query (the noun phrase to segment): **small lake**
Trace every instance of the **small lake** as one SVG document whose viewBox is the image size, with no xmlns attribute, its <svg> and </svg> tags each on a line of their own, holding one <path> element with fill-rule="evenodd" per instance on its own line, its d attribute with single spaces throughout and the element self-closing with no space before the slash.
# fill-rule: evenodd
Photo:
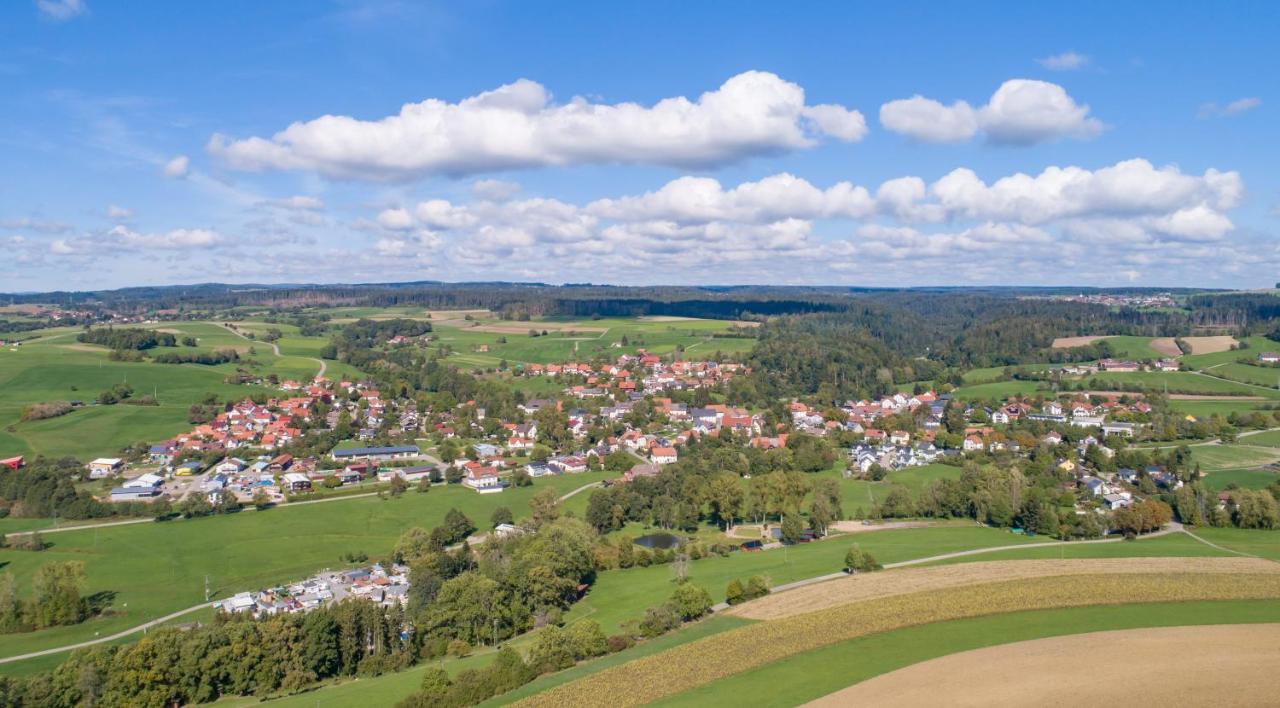
<svg viewBox="0 0 1280 708">
<path fill-rule="evenodd" d="M 682 537 L 672 534 L 664 532 L 658 532 L 645 535 L 635 539 L 633 544 L 652 549 L 668 550 L 676 547 L 683 541 Z"/>
</svg>

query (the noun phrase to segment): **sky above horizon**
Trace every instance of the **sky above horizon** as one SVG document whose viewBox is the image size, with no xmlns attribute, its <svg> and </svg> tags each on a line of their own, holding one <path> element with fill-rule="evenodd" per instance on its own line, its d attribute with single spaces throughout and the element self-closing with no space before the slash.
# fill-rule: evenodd
<svg viewBox="0 0 1280 708">
<path fill-rule="evenodd" d="M 1280 280 L 1280 118 L 1278 4 L 1000 3 L 555 3 L 320 0 L 305 3 L 13 0 L 0 5 L 0 293 L 209 282 L 304 283 L 489 280 L 626 284 L 1029 285 L 1268 287 Z"/>
</svg>

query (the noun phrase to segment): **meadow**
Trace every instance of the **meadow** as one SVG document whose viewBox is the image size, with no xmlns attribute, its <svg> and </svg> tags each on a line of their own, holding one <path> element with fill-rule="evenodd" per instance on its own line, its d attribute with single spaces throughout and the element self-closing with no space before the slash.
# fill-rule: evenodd
<svg viewBox="0 0 1280 708">
<path fill-rule="evenodd" d="M 1009 380 L 975 384 L 971 385 L 967 384 L 957 388 L 953 393 L 957 399 L 970 401 L 991 399 L 1000 400 L 1015 396 L 1032 396 L 1045 393 L 1049 391 L 1048 385 L 1043 382 L 1033 381 Z"/>
<path fill-rule="evenodd" d="M 481 529 L 489 528 L 491 511 L 500 506 L 509 506 L 518 518 L 526 514 L 529 498 L 540 489 L 549 486 L 561 494 L 607 477 L 607 473 L 586 473 L 540 479 L 534 486 L 509 489 L 500 494 L 481 495 L 460 486 L 434 487 L 427 494 L 410 491 L 397 498 L 364 497 L 311 504 L 284 505 L 264 511 L 245 511 L 231 515 L 61 532 L 44 536 L 50 548 L 37 553 L 7 549 L 0 550 L 4 569 L 14 574 L 22 592 L 29 592 L 30 579 L 41 563 L 75 559 L 84 562 L 89 592 L 113 592 L 112 615 L 77 625 L 24 634 L 0 635 L 0 657 L 64 645 L 117 631 L 203 602 L 206 575 L 216 600 L 238 592 L 301 579 L 326 567 L 344 567 L 339 556 L 351 552 L 377 557 L 388 554 L 403 531 L 414 526 L 430 528 L 441 522 L 448 509 L 459 508 Z M 21 663 L 5 665 L 6 673 L 21 669 Z"/>
<path fill-rule="evenodd" d="M 222 399 L 237 399 L 256 393 L 277 394 L 269 389 L 224 383 L 224 378 L 246 362 L 210 366 L 195 364 L 164 364 L 111 361 L 107 348 L 75 342 L 77 328 L 63 328 L 37 331 L 39 338 L 15 348 L 0 349 L 0 457 L 17 454 L 58 456 L 69 455 L 83 460 L 112 454 L 137 442 L 155 442 L 190 428 L 186 410 L 210 393 Z M 233 347 L 261 365 L 249 369 L 262 377 L 272 372 L 283 378 L 309 378 L 319 371 L 320 363 L 300 353 L 275 356 L 268 344 L 249 342 L 217 324 L 205 322 L 168 322 L 144 326 L 198 339 L 197 348 L 179 347 L 167 351 L 206 351 Z M 87 405 L 61 417 L 25 422 L 19 421 L 23 407 L 31 403 L 80 400 Z M 92 405 L 99 393 L 121 382 L 134 387 L 134 398 L 153 395 L 160 405 L 150 406 L 123 404 L 108 406 Z"/>
<path fill-rule="evenodd" d="M 1280 391 L 1258 387 L 1243 383 L 1216 378 L 1192 372 L 1112 372 L 1108 371 L 1090 375 L 1084 380 L 1104 382 L 1124 390 L 1145 390 L 1202 395 L 1229 395 L 1259 397 L 1271 399 L 1280 398 Z"/>
<path fill-rule="evenodd" d="M 1269 464 L 1280 460 L 1280 449 L 1265 447 L 1254 447 L 1242 444 L 1234 445 L 1198 445 L 1191 448 L 1193 461 L 1200 464 L 1204 471 L 1236 469 L 1257 467 Z"/>
</svg>

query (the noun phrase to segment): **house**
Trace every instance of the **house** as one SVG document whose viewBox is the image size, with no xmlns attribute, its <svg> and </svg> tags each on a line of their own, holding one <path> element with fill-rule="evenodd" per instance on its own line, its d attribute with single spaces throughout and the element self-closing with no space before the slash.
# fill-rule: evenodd
<svg viewBox="0 0 1280 708">
<path fill-rule="evenodd" d="M 375 460 L 389 460 L 415 457 L 419 456 L 419 447 L 411 445 L 404 446 L 372 447 L 365 447 L 341 449 L 336 449 L 331 452 L 332 460 L 354 460 L 358 459 Z"/>
<path fill-rule="evenodd" d="M 123 461 L 118 458 L 99 458 L 89 462 L 89 475 L 90 479 L 101 479 L 113 475 L 122 469 L 123 465 Z"/>
<path fill-rule="evenodd" d="M 284 489 L 295 492 L 302 491 L 310 491 L 312 487 L 311 481 L 307 475 L 299 473 L 287 473 L 283 475 L 281 482 Z"/>
<path fill-rule="evenodd" d="M 282 454 L 269 461 L 267 470 L 274 473 L 286 472 L 293 463 L 293 456 L 289 454 Z"/>
<path fill-rule="evenodd" d="M 246 462 L 238 458 L 230 457 L 221 461 L 215 466 L 214 471 L 218 473 L 230 475 L 237 474 L 246 468 Z"/>
<path fill-rule="evenodd" d="M 175 456 L 177 447 L 172 441 L 150 446 L 148 454 L 149 460 L 154 463 L 169 464 Z"/>
<path fill-rule="evenodd" d="M 496 445 L 481 443 L 477 444 L 473 445 L 473 449 L 476 453 L 477 457 L 482 459 L 496 456 L 500 452 Z"/>
<path fill-rule="evenodd" d="M 654 464 L 636 464 L 623 475 L 622 482 L 630 482 L 641 477 L 652 477 L 658 475 L 660 470 L 658 466 Z"/>
<path fill-rule="evenodd" d="M 1181 367 L 1179 361 L 1172 359 L 1160 359 L 1153 365 L 1157 370 L 1166 372 L 1173 371 L 1179 371 Z"/>
<path fill-rule="evenodd" d="M 651 448 L 650 455 L 651 462 L 656 465 L 674 464 L 677 460 L 677 451 L 671 447 L 659 447 Z"/>
<path fill-rule="evenodd" d="M 1275 363 L 1280 363 L 1280 353 L 1274 352 L 1261 352 L 1257 358 L 1260 363 L 1266 363 L 1270 364 Z"/>
<path fill-rule="evenodd" d="M 1134 372 L 1139 371 L 1141 367 L 1137 362 L 1131 361 L 1126 361 L 1110 359 L 1104 359 L 1099 362 L 1099 368 L 1105 371 Z"/>
<path fill-rule="evenodd" d="M 0 461 L 0 466 L 7 467 L 15 471 L 21 468 L 24 463 L 24 456 L 15 456 L 1 460 Z"/>
<path fill-rule="evenodd" d="M 1103 497 L 1104 504 L 1111 510 L 1115 510 L 1133 505 L 1132 495 L 1128 492 L 1121 492 L 1119 493 L 1105 494 Z"/>
<path fill-rule="evenodd" d="M 965 438 L 962 445 L 962 449 L 967 452 L 972 451 L 979 451 L 984 449 L 984 444 L 981 438 L 975 435 L 970 435 Z"/>
<path fill-rule="evenodd" d="M 503 489 L 497 468 L 477 465 L 469 467 L 466 475 L 463 480 L 463 484 L 481 493 L 501 492 Z"/>
<path fill-rule="evenodd" d="M 536 478 L 555 474 L 555 470 L 549 465 L 543 462 L 533 462 L 525 466 L 525 471 L 531 477 Z"/>
<path fill-rule="evenodd" d="M 891 433 L 889 440 L 893 445 L 903 446 L 909 444 L 910 440 L 910 433 L 900 430 L 896 430 Z"/>
<path fill-rule="evenodd" d="M 1042 443 L 1046 445 L 1055 446 L 1060 445 L 1063 439 L 1061 435 L 1055 431 L 1051 431 L 1042 438 Z"/>
<path fill-rule="evenodd" d="M 573 474 L 585 472 L 587 468 L 587 462 L 585 458 L 577 455 L 569 455 L 554 458 L 549 461 L 548 465 L 563 473 L 568 473 Z"/>
</svg>

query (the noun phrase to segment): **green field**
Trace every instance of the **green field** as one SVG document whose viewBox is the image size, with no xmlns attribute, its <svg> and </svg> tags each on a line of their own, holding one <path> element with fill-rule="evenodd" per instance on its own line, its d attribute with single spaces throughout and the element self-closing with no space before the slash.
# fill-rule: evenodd
<svg viewBox="0 0 1280 708">
<path fill-rule="evenodd" d="M 990 399 L 1001 400 L 1015 396 L 1031 396 L 1048 391 L 1047 385 L 1041 382 L 1012 380 L 961 386 L 954 391 L 954 395 L 960 400 L 985 400 Z"/>
<path fill-rule="evenodd" d="M 1158 359 L 1165 358 L 1165 355 L 1154 349 L 1151 345 L 1152 338 L 1135 336 L 1113 336 L 1105 338 L 1117 358 L 1142 360 L 1149 359 Z"/>
<path fill-rule="evenodd" d="M 1280 530 L 1265 530 L 1203 527 L 1195 529 L 1194 533 L 1208 541 L 1240 553 L 1257 556 L 1280 562 Z"/>
<path fill-rule="evenodd" d="M 1206 419 L 1216 414 L 1225 417 L 1233 413 L 1244 413 L 1258 410 L 1267 405 L 1274 405 L 1274 402 L 1254 400 L 1184 400 L 1174 399 L 1169 401 L 1171 408 L 1200 419 Z"/>
<path fill-rule="evenodd" d="M 1214 367 L 1204 372 L 1208 374 L 1241 382 L 1274 389 L 1280 381 L 1280 369 L 1270 368 L 1238 363 L 1233 362 Z"/>
<path fill-rule="evenodd" d="M 0 349 L 0 458 L 14 454 L 62 456 L 69 455 L 84 459 L 110 455 L 131 444 L 158 441 L 190 428 L 186 409 L 211 393 L 228 400 L 270 390 L 224 383 L 224 378 L 246 363 L 211 366 L 109 361 L 107 348 L 76 343 L 77 328 L 39 330 L 40 338 L 15 349 Z M 263 376 L 273 372 L 283 378 L 309 378 L 319 370 L 319 363 L 303 356 L 275 356 L 267 344 L 249 342 L 218 325 L 204 322 L 169 322 L 146 326 L 198 338 L 197 352 L 232 347 L 261 365 L 249 369 Z M 31 403 L 79 400 L 90 405 L 100 392 L 125 381 L 135 389 L 134 398 L 153 394 L 160 406 L 119 405 L 109 406 L 88 405 L 61 417 L 31 422 L 18 422 L 23 407 Z M 185 346 L 167 351 L 192 351 Z M 248 354 L 250 346 L 257 352 Z"/>
<path fill-rule="evenodd" d="M 447 360 L 464 367 L 477 368 L 497 367 L 504 360 L 512 366 L 523 363 L 554 363 L 589 359 L 601 354 L 613 357 L 623 354 L 632 354 L 641 349 L 657 354 L 669 354 L 681 346 L 689 359 L 714 357 L 717 352 L 729 355 L 743 355 L 754 345 L 754 339 L 745 337 L 713 337 L 717 333 L 724 333 L 734 326 L 734 322 L 687 318 L 610 318 L 578 320 L 548 318 L 525 322 L 503 321 L 489 315 L 477 315 L 470 321 L 454 319 L 432 319 L 436 343 L 447 345 L 453 350 Z M 530 337 L 529 330 L 548 331 L 546 336 Z"/>
<path fill-rule="evenodd" d="M 1220 379 L 1192 372 L 1100 372 L 1085 378 L 1086 381 L 1096 380 L 1129 390 L 1168 391 L 1172 393 L 1183 393 L 1201 395 L 1225 395 L 1258 396 L 1271 399 L 1280 398 L 1280 391 L 1252 386 L 1242 383 Z"/>
<path fill-rule="evenodd" d="M 1234 444 L 1230 445 L 1201 445 L 1192 447 L 1192 459 L 1201 465 L 1204 471 L 1208 471 L 1259 467 L 1280 460 L 1280 449 Z"/>
<path fill-rule="evenodd" d="M 747 695 L 752 705 L 799 705 L 867 679 L 919 662 L 967 650 L 1046 637 L 1122 629 L 1189 625 L 1280 622 L 1280 603 L 1264 600 L 1133 604 L 1012 613 L 922 625 L 859 638 L 801 654 L 685 692 L 655 704 L 669 706 L 740 706 Z"/>
<path fill-rule="evenodd" d="M 762 552 L 735 552 L 726 557 L 713 556 L 689 564 L 689 581 L 706 588 L 716 602 L 723 601 L 725 589 L 730 580 L 755 575 L 767 576 L 772 586 L 837 572 L 843 567 L 844 556 L 854 538 L 834 537 L 822 541 Z M 602 573 L 588 595 L 573 607 L 567 616 L 568 621 L 589 617 L 599 622 L 607 633 L 616 633 L 624 622 L 639 619 L 646 608 L 659 604 L 669 596 L 674 586 L 673 570 L 670 564 Z M 955 524 L 924 528 L 887 530 L 856 534 L 856 541 L 884 564 L 968 549 L 1037 542 L 1005 531 L 964 524 Z"/>
<path fill-rule="evenodd" d="M 1274 430 L 1243 435 L 1238 438 L 1238 442 L 1251 446 L 1268 447 L 1280 447 L 1280 430 Z"/>
<path fill-rule="evenodd" d="M 1184 355 L 1180 360 L 1189 366 L 1198 370 L 1219 364 L 1231 363 L 1242 357 L 1255 357 L 1263 351 L 1273 351 L 1280 348 L 1280 344 L 1266 338 L 1254 336 L 1241 340 L 1249 345 L 1245 350 L 1227 351 L 1208 354 L 1190 355 Z"/>
<path fill-rule="evenodd" d="M 0 656 L 14 655 L 67 644 L 118 631 L 202 602 L 206 574 L 217 598 L 278 583 L 297 580 L 326 567 L 342 567 L 339 556 L 348 552 L 363 552 L 375 557 L 389 553 L 400 533 L 415 525 L 429 528 L 439 523 L 450 508 L 458 507 L 481 528 L 487 528 L 493 508 L 507 505 L 519 516 L 523 514 L 529 498 L 542 487 L 551 487 L 562 493 L 607 477 L 607 472 L 543 478 L 532 487 L 512 488 L 500 494 L 481 495 L 459 486 L 433 488 L 427 495 L 410 491 L 398 499 L 359 498 L 312 504 L 286 505 L 263 512 L 247 511 L 233 515 L 46 534 L 50 549 L 37 553 L 0 549 L 5 570 L 13 572 L 21 589 L 26 592 L 37 566 L 53 560 L 79 560 L 85 563 L 89 592 L 109 591 L 117 594 L 112 606 L 119 614 L 77 625 L 24 634 L 0 635 Z M 1 669 L 7 672 L 21 670 L 21 664 L 7 664 Z"/>
<path fill-rule="evenodd" d="M 1242 470 L 1228 470 L 1213 472 L 1204 478 L 1205 487 L 1214 491 L 1220 491 L 1232 485 L 1243 488 L 1264 489 L 1280 479 L 1280 475 L 1275 472 L 1259 469 L 1244 469 Z"/>
<path fill-rule="evenodd" d="M 970 562 L 1039 559 L 1119 558 L 1124 557 L 1207 557 L 1232 555 L 1196 540 L 1185 534 L 1171 534 L 1152 538 L 1140 538 L 1136 540 L 1100 543 L 1078 543 L 1048 546 L 1031 546 L 971 556 L 964 556 L 937 561 L 927 565 L 949 565 Z"/>
</svg>

